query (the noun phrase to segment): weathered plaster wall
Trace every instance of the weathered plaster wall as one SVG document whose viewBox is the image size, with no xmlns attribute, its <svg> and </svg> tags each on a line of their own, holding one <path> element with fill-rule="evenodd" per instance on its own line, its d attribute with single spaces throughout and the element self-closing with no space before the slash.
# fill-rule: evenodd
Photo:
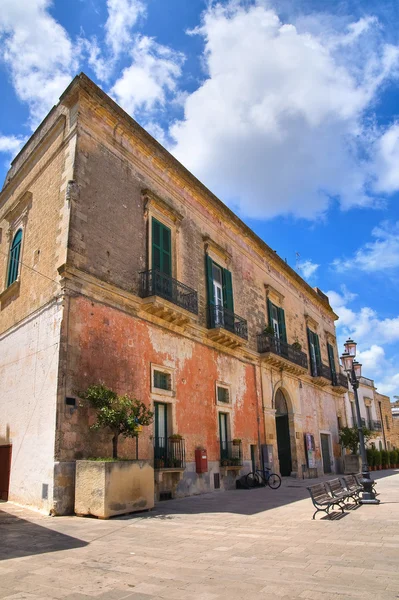
<svg viewBox="0 0 399 600">
<path fill-rule="evenodd" d="M 52 509 L 57 385 L 60 325 L 62 316 L 62 307 L 54 300 L 0 336 L 0 354 L 1 358 L 0 371 L 1 392 L 0 399 L 0 443 L 12 443 L 12 458 L 9 500 L 47 511 Z"/>
</svg>

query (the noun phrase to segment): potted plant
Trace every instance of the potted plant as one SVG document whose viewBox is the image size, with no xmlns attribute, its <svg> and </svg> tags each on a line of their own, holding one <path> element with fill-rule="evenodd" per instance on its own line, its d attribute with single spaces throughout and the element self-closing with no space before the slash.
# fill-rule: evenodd
<svg viewBox="0 0 399 600">
<path fill-rule="evenodd" d="M 384 469 L 388 468 L 389 464 L 389 454 L 386 450 L 382 450 L 381 453 L 381 459 L 382 469 Z"/>
<path fill-rule="evenodd" d="M 298 352 L 302 350 L 302 346 L 298 340 L 298 339 L 296 336 L 294 343 L 293 341 L 292 348 L 297 351 L 299 351 Z"/>
<path fill-rule="evenodd" d="M 173 443 L 176 443 L 182 440 L 183 438 L 180 434 L 176 433 L 169 436 L 169 440 Z"/>
<path fill-rule="evenodd" d="M 350 454 L 344 455 L 344 473 L 349 474 L 358 473 L 361 469 L 361 460 L 358 453 L 359 445 L 359 435 L 357 427 L 343 427 L 339 433 L 339 440 L 341 445 L 346 449 L 350 451 Z M 372 436 L 371 431 L 364 427 L 363 428 L 363 435 L 366 443 Z"/>
<path fill-rule="evenodd" d="M 392 450 L 389 452 L 389 456 L 390 464 L 391 468 L 396 468 L 397 464 L 397 452 L 396 450 Z"/>
<path fill-rule="evenodd" d="M 367 461 L 368 465 L 370 470 L 373 471 L 375 470 L 374 459 L 374 449 L 372 448 L 368 448 L 366 449 Z"/>
<path fill-rule="evenodd" d="M 235 446 L 239 446 L 241 443 L 241 439 L 239 438 L 235 438 L 232 440 L 232 444 Z"/>
<path fill-rule="evenodd" d="M 264 334 L 274 336 L 275 332 L 274 333 L 274 328 L 270 325 L 266 325 L 263 331 Z"/>
<path fill-rule="evenodd" d="M 118 459 L 118 444 L 120 436 L 127 438 L 134 438 L 138 436 L 142 426 L 147 426 L 152 422 L 153 414 L 145 404 L 126 395 L 121 396 L 101 383 L 90 387 L 80 395 L 86 405 L 96 412 L 96 421 L 90 428 L 95 431 L 103 429 L 110 434 L 112 442 L 112 460 L 108 457 L 76 461 L 75 513 L 81 515 L 92 515 L 104 518 L 137 510 L 149 509 L 154 506 L 154 478 L 153 469 L 149 461 Z"/>
<path fill-rule="evenodd" d="M 381 455 L 381 451 L 377 450 L 375 450 L 375 452 L 374 461 L 376 466 L 376 470 L 381 470 L 381 462 L 382 458 Z"/>
</svg>

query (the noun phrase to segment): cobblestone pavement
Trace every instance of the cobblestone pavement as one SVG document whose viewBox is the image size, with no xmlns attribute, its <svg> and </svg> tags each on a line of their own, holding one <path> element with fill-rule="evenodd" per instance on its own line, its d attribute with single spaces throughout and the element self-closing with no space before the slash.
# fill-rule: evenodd
<svg viewBox="0 0 399 600">
<path fill-rule="evenodd" d="M 73 517 L 46 517 L 8 503 L 0 503 L 0 599 L 9 600 L 162 600 L 233 600 L 254 598 L 319 599 L 391 599 L 399 597 L 399 470 L 375 473 L 382 503 L 378 506 L 365 506 L 349 511 L 340 519 L 328 521 L 318 517 L 312 522 L 313 507 L 305 489 L 309 482 L 285 479 L 279 491 L 264 489 L 216 493 L 161 503 L 155 511 L 106 521 Z"/>
</svg>

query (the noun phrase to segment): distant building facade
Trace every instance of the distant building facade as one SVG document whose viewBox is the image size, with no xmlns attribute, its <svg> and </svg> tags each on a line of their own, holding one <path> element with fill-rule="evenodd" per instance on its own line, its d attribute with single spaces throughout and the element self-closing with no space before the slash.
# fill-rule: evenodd
<svg viewBox="0 0 399 600">
<path fill-rule="evenodd" d="M 301 476 L 309 466 L 321 473 L 337 472 L 341 453 L 338 438 L 339 426 L 347 423 L 344 398 L 348 385 L 339 368 L 333 312 L 325 295 L 307 283 L 84 74 L 75 78 L 62 97 L 13 162 L 0 195 L 0 447 L 9 449 L 11 464 L 8 495 L 11 500 L 63 515 L 73 510 L 75 461 L 82 457 L 111 455 L 110 436 L 88 429 L 94 417 L 79 401 L 79 391 L 100 380 L 118 392 L 134 395 L 154 410 L 154 425 L 144 429 L 139 440 L 139 456 L 154 462 L 157 497 L 181 496 L 234 487 L 237 478 L 266 462 L 283 475 Z M 197 473 L 195 454 L 201 448 L 207 455 L 207 472 Z M 121 441 L 121 457 L 135 456 L 135 440 Z"/>
</svg>

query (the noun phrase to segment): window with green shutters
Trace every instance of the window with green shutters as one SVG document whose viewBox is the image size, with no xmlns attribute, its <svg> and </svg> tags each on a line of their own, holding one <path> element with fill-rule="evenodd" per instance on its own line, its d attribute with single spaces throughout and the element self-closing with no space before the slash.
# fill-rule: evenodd
<svg viewBox="0 0 399 600">
<path fill-rule="evenodd" d="M 168 373 L 163 372 L 155 370 L 154 369 L 153 376 L 153 387 L 156 388 L 170 391 L 171 389 L 171 375 Z"/>
<path fill-rule="evenodd" d="M 321 371 L 321 364 L 322 366 L 319 340 L 319 336 L 308 328 L 307 330 L 309 349 L 311 372 L 313 376 L 318 376 Z"/>
<path fill-rule="evenodd" d="M 19 272 L 20 260 L 22 241 L 22 231 L 20 228 L 15 235 L 13 239 L 12 244 L 10 249 L 8 270 L 7 281 L 7 286 L 9 286 L 13 283 L 18 279 Z"/>
<path fill-rule="evenodd" d="M 205 256 L 207 281 L 207 291 L 210 320 L 210 326 L 213 327 L 220 325 L 229 325 L 231 320 L 231 325 L 234 329 L 234 305 L 232 283 L 232 277 L 231 272 L 214 262 L 207 253 Z M 220 272 L 221 274 L 221 282 L 218 281 Z M 224 321 L 219 324 L 218 321 Z"/>
<path fill-rule="evenodd" d="M 327 346 L 331 376 L 332 380 L 335 385 L 336 379 L 336 371 L 334 354 L 334 350 L 333 346 L 329 343 L 328 342 Z"/>
<path fill-rule="evenodd" d="M 277 306 L 271 302 L 269 298 L 267 300 L 267 305 L 268 319 L 269 325 L 273 328 L 276 337 L 277 337 L 284 342 L 287 342 L 286 328 L 285 321 L 285 313 L 282 308 Z"/>
<path fill-rule="evenodd" d="M 172 275 L 172 260 L 171 237 L 171 230 L 162 223 L 154 218 L 152 218 L 152 269 L 166 275 Z"/>
</svg>

